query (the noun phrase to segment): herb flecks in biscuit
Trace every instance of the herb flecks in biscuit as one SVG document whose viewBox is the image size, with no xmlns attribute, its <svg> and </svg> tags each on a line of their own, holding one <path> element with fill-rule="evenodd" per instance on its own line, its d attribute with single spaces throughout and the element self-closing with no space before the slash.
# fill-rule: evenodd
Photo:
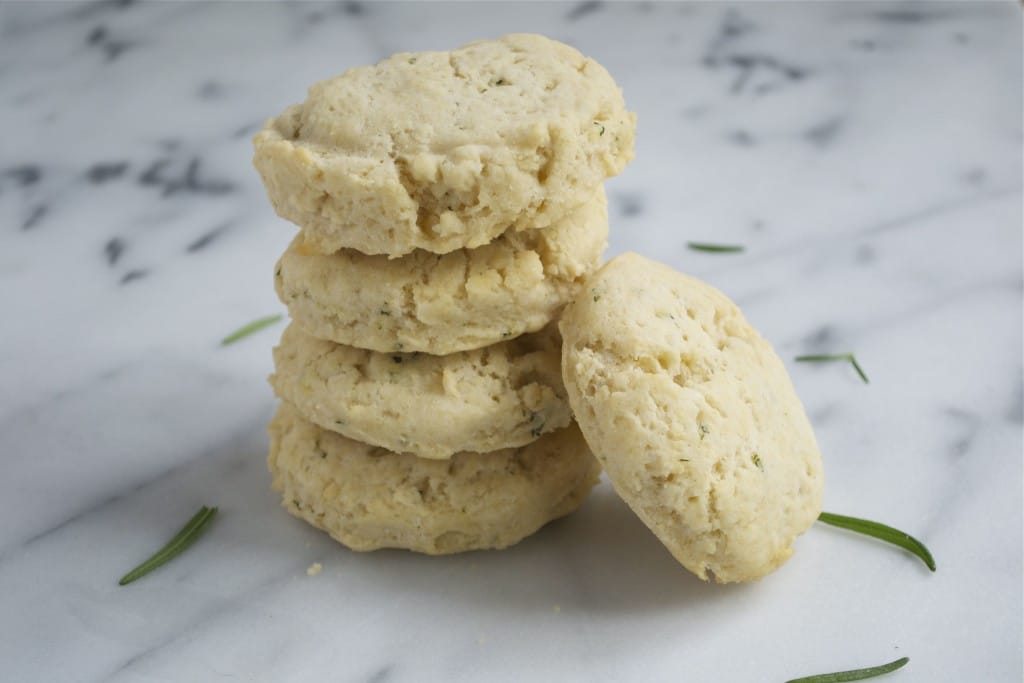
<svg viewBox="0 0 1024 683">
<path fill-rule="evenodd" d="M 546 435 L 524 447 L 484 453 L 460 453 L 448 460 L 430 460 L 392 452 L 349 439 L 306 422 L 289 404 L 283 402 L 269 427 L 271 442 L 269 460 L 274 489 L 281 493 L 286 511 L 325 531 L 352 550 L 366 551 L 384 548 L 403 548 L 431 555 L 511 546 L 550 522 L 577 509 L 597 482 L 600 470 L 576 425 Z"/>
<path fill-rule="evenodd" d="M 516 34 L 492 41 L 477 41 L 450 52 L 399 53 L 373 66 L 358 67 L 310 87 L 307 99 L 271 120 L 254 138 L 255 162 L 276 212 L 305 230 L 310 247 L 325 254 L 347 247 L 368 254 L 404 255 L 417 248 L 438 253 L 484 245 L 508 229 L 546 228 L 589 200 L 600 183 L 622 171 L 633 156 L 635 116 L 626 111 L 622 94 L 605 68 L 568 46 L 539 35 Z"/>
<path fill-rule="evenodd" d="M 325 428 L 366 443 L 425 458 L 443 459 L 461 451 L 483 452 L 524 445 L 549 432 L 569 426 L 571 418 L 560 370 L 560 340 L 555 326 L 481 349 L 440 356 L 413 353 L 385 354 L 321 340 L 306 334 L 294 323 L 286 329 L 274 353 L 275 371 L 269 380 L 278 396 L 295 406 L 304 417 Z"/>
<path fill-rule="evenodd" d="M 274 282 L 279 296 L 293 318 L 313 335 L 340 343 L 383 352 L 398 350 L 445 354 L 481 347 L 545 327 L 578 291 L 585 277 L 597 269 L 606 245 L 608 230 L 607 206 L 604 191 L 599 189 L 586 204 L 548 228 L 522 231 L 509 230 L 489 244 L 473 249 L 461 249 L 441 256 L 420 250 L 397 259 L 366 255 L 350 249 L 323 255 L 309 248 L 304 235 L 297 236 L 278 263 Z"/>
<path fill-rule="evenodd" d="M 780 566 L 791 554 L 794 540 L 812 525 L 821 509 L 823 479 L 820 455 L 808 420 L 780 359 L 731 301 L 711 286 L 631 253 L 614 258 L 585 282 L 586 291 L 599 290 L 600 296 L 579 296 L 565 311 L 560 326 L 563 336 L 563 374 L 573 413 L 618 493 L 686 568 L 705 579 L 727 582 L 756 580 Z"/>
</svg>

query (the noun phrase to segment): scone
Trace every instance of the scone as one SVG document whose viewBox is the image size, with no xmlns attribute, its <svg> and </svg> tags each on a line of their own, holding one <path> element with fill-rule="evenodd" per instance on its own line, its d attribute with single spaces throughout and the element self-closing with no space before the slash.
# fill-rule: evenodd
<svg viewBox="0 0 1024 683">
<path fill-rule="evenodd" d="M 400 351 L 445 354 L 484 346 L 544 327 L 576 293 L 584 277 L 597 268 L 606 245 L 608 230 L 607 203 L 602 189 L 591 200 L 549 228 L 524 231 L 509 230 L 488 245 L 439 255 L 420 250 L 397 259 L 365 255 L 349 248 L 326 256 L 310 248 L 303 233 L 297 237 L 279 261 L 275 273 L 275 288 L 293 319 L 314 336 L 344 344 L 385 352 Z"/>
<path fill-rule="evenodd" d="M 254 161 L 277 213 L 304 229 L 307 247 L 327 254 L 346 247 L 365 253 L 399 256 L 418 248 L 438 253 L 484 245 L 509 228 L 528 229 L 548 227 L 589 199 L 603 180 L 619 173 L 633 156 L 635 116 L 626 111 L 621 92 L 605 68 L 570 47 L 539 35 L 518 34 L 491 41 L 475 42 L 449 52 L 398 53 L 373 66 L 354 68 L 310 87 L 306 102 L 289 108 L 254 136 Z"/>
<path fill-rule="evenodd" d="M 313 338 L 293 324 L 287 328 L 274 352 L 275 372 L 269 379 L 277 395 L 293 405 L 303 416 L 319 426 L 369 444 L 426 458 L 445 459 L 461 451 L 483 452 L 525 445 L 546 433 L 566 427 L 572 419 L 561 376 L 560 341 L 555 324 L 542 331 L 480 349 L 443 356 L 412 353 L 384 354 Z"/>
<path fill-rule="evenodd" d="M 731 301 L 711 286 L 631 253 L 615 258 L 587 280 L 584 291 L 566 309 L 560 325 L 563 337 L 563 373 L 573 412 L 618 493 L 685 567 L 700 577 L 725 582 L 756 580 L 777 568 L 791 555 L 794 539 L 812 525 L 821 510 L 823 478 L 820 454 L 809 422 L 780 359 Z"/>
<path fill-rule="evenodd" d="M 575 425 L 547 435 L 525 447 L 485 453 L 461 453 L 446 461 L 428 460 L 373 447 L 320 428 L 301 418 L 289 404 L 283 402 L 269 427 L 270 439 L 269 465 L 275 489 L 283 494 L 283 506 L 292 514 L 325 531 L 352 550 L 366 551 L 382 548 L 403 548 L 429 554 L 445 554 L 479 549 L 508 547 L 533 533 L 548 522 L 576 510 L 598 480 L 600 469 Z"/>
</svg>

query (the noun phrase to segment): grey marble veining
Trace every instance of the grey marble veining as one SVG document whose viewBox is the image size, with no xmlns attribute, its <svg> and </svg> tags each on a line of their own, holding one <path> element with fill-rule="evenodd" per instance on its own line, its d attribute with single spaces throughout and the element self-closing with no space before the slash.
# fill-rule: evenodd
<svg viewBox="0 0 1024 683">
<path fill-rule="evenodd" d="M 112 3 L 0 3 L 0 330 L 0 451 L 6 467 L 0 490 L 0 679 L 19 681 L 253 680 L 424 681 L 770 681 L 912 657 L 894 681 L 1022 680 L 1022 417 L 1021 13 L 1015 2 L 813 3 Z M 282 310 L 272 291 L 272 268 L 293 230 L 273 215 L 251 163 L 251 134 L 317 80 L 401 50 L 441 49 L 513 31 L 538 31 L 575 45 L 610 69 L 639 118 L 636 161 L 609 186 L 612 254 L 635 250 L 708 280 L 735 299 L 786 360 L 826 456 L 826 509 L 883 520 L 917 534 L 934 551 L 940 569 L 934 576 L 905 554 L 832 528 L 812 528 L 782 571 L 752 586 L 707 586 L 682 570 L 604 483 L 576 514 L 506 551 L 431 559 L 397 551 L 353 554 L 279 510 L 263 463 L 273 398 L 265 382 L 278 326 L 223 349 L 219 338 L 245 321 Z M 209 535 L 165 569 L 123 589 L 115 580 L 161 543 L 203 503 L 221 507 Z M 872 380 L 864 386 L 848 366 L 793 364 L 794 355 L 854 350 Z M 688 240 L 743 244 L 743 254 L 713 255 L 686 250 Z M 320 576 L 305 575 L 312 561 L 324 564 Z"/>
</svg>

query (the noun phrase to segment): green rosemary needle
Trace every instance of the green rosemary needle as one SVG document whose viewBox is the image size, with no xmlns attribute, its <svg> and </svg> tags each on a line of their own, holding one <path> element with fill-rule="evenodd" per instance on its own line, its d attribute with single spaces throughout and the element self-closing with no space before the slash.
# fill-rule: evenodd
<svg viewBox="0 0 1024 683">
<path fill-rule="evenodd" d="M 203 533 L 219 508 L 203 506 L 169 542 L 148 559 L 123 576 L 119 581 L 119 585 L 126 585 L 133 582 L 170 561 L 191 546 Z"/>
<path fill-rule="evenodd" d="M 905 666 L 909 661 L 909 657 L 904 657 L 883 665 L 861 669 L 815 675 L 791 680 L 786 683 L 838 683 L 850 681 L 857 681 L 875 677 L 892 672 Z"/>
<path fill-rule="evenodd" d="M 865 384 L 869 383 L 868 378 L 856 359 L 853 353 L 843 353 L 841 354 L 801 355 L 794 359 L 798 362 L 830 362 L 837 361 L 850 362 L 857 373 Z"/>
<path fill-rule="evenodd" d="M 821 512 L 818 520 L 824 523 L 873 537 L 901 547 L 911 552 L 921 559 L 932 572 L 936 571 L 936 565 L 933 557 L 925 545 L 907 533 L 877 522 L 825 512 Z"/>
<path fill-rule="evenodd" d="M 743 252 L 745 248 L 740 245 L 733 245 L 717 244 L 693 242 L 688 242 L 687 247 L 692 250 L 713 253 L 732 253 Z"/>
<path fill-rule="evenodd" d="M 229 345 L 266 327 L 274 324 L 282 319 L 282 314 L 276 314 L 258 319 L 243 326 L 222 339 L 221 344 L 223 346 Z"/>
</svg>

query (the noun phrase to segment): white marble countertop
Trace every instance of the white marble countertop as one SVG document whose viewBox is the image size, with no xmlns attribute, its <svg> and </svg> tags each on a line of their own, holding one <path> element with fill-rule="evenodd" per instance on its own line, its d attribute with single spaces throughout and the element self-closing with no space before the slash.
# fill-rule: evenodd
<svg viewBox="0 0 1024 683">
<path fill-rule="evenodd" d="M 1021 17 L 1016 3 L 824 4 L 197 4 L 92 3 L 0 5 L 0 390 L 0 678 L 12 681 L 768 681 L 912 658 L 891 681 L 1020 681 L 1022 677 L 1022 442 Z M 581 510 L 509 550 L 432 559 L 400 551 L 354 554 L 280 510 L 265 467 L 265 431 L 274 402 L 265 380 L 280 325 L 222 349 L 220 337 L 250 319 L 283 310 L 272 292 L 272 267 L 293 231 L 273 214 L 251 163 L 250 136 L 264 119 L 302 97 L 306 84 L 399 50 L 438 49 L 514 31 L 537 31 L 571 43 L 608 66 L 640 118 L 636 161 L 610 185 L 613 233 L 609 254 L 636 250 L 710 281 L 735 299 L 785 358 L 818 433 L 826 464 L 826 510 L 879 519 L 918 535 L 937 556 L 938 573 L 891 546 L 818 525 L 799 541 L 794 558 L 779 572 L 752 586 L 709 586 L 686 573 L 603 483 Z M 120 575 L 163 543 L 202 503 L 221 508 L 210 533 L 180 558 L 134 585 L 117 587 Z M 864 386 L 847 365 L 812 366 L 791 362 L 798 353 L 855 350 L 872 381 Z M 716 256 L 686 250 L 687 240 L 740 243 L 746 253 Z"/>
</svg>

